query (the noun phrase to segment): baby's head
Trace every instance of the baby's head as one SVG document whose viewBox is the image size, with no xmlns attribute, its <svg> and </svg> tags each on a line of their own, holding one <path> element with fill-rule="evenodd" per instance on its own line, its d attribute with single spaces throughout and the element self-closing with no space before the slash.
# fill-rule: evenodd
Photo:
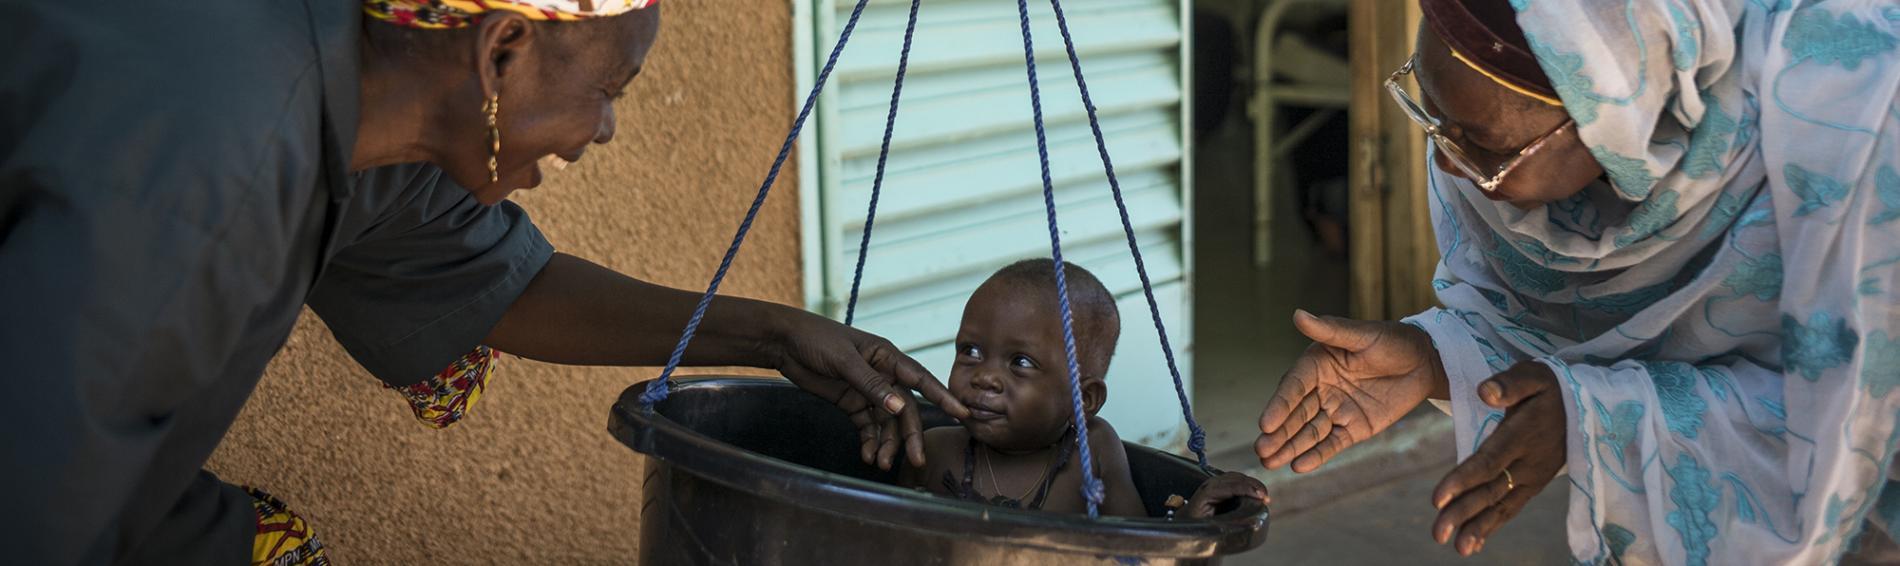
<svg viewBox="0 0 1900 566">
<path fill-rule="evenodd" d="M 957 352 L 949 386 L 952 394 L 973 412 L 963 423 L 973 438 L 1000 450 L 1028 450 L 1046 447 L 1060 440 L 1074 418 L 1058 297 L 1055 289 L 1054 262 L 1049 259 L 1024 260 L 999 270 L 980 286 L 966 304 L 956 342 Z M 1065 272 L 1068 287 L 1084 408 L 1091 417 L 1105 403 L 1106 393 L 1104 379 L 1119 336 L 1119 313 L 1113 296 L 1090 272 L 1068 263 Z"/>
</svg>

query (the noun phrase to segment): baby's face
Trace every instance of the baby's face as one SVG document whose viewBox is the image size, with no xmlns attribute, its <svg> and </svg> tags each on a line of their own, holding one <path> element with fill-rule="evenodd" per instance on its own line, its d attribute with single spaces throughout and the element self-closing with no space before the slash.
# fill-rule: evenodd
<svg viewBox="0 0 1900 566">
<path fill-rule="evenodd" d="M 1040 294 L 1008 281 L 987 281 L 967 302 L 956 341 L 957 352 L 949 383 L 951 394 L 971 410 L 971 416 L 962 422 L 973 438 L 997 450 L 1022 451 L 1044 448 L 1060 440 L 1073 419 L 1064 345 L 1061 332 L 1059 308 Z"/>
</svg>

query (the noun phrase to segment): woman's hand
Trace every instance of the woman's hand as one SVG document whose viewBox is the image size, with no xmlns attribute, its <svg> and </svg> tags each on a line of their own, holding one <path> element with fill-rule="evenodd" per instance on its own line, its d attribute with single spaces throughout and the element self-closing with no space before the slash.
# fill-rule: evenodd
<svg viewBox="0 0 1900 566">
<path fill-rule="evenodd" d="M 1511 519 L 1554 478 L 1565 462 L 1565 412 L 1556 377 L 1548 367 L 1538 362 L 1521 362 L 1479 385 L 1478 396 L 1489 406 L 1507 411 L 1497 428 L 1470 457 L 1453 469 L 1437 486 L 1433 494 L 1433 505 L 1440 510 L 1431 532 L 1435 540 L 1444 545 L 1457 536 L 1456 550 L 1465 557 L 1478 552 L 1496 529 Z"/>
<path fill-rule="evenodd" d="M 901 441 L 909 463 L 916 468 L 924 465 L 923 437 L 919 408 L 910 390 L 915 389 L 950 415 L 960 419 L 968 416 L 968 410 L 948 392 L 947 388 L 917 362 L 883 338 L 804 311 L 792 312 L 775 336 L 779 345 L 776 368 L 797 386 L 833 402 L 860 428 L 861 456 L 864 462 L 890 470 Z"/>
<path fill-rule="evenodd" d="M 1217 507 L 1227 501 L 1239 498 L 1251 498 L 1259 500 L 1264 504 L 1269 501 L 1268 491 L 1262 482 L 1246 474 L 1235 472 L 1225 472 L 1208 480 L 1198 487 L 1186 504 L 1183 512 L 1187 518 L 1207 518 L 1213 516 Z"/>
<path fill-rule="evenodd" d="M 1256 452 L 1265 468 L 1274 469 L 1291 463 L 1295 472 L 1310 472 L 1352 444 L 1378 434 L 1436 392 L 1441 397 L 1448 388 L 1444 371 L 1425 331 L 1403 323 L 1387 321 L 1360 321 L 1334 317 L 1316 317 L 1302 310 L 1294 314 L 1295 327 L 1315 341 L 1287 373 L 1261 416 L 1261 435 L 1256 443 Z"/>
<path fill-rule="evenodd" d="M 902 440 L 913 465 L 923 465 L 921 421 L 911 390 L 917 390 L 955 418 L 968 417 L 968 412 L 931 373 L 884 339 L 794 307 L 722 295 L 712 302 L 682 362 L 688 366 L 743 366 L 775 369 L 802 388 L 835 403 L 860 427 L 864 461 L 889 469 Z M 637 280 L 577 257 L 556 253 L 496 325 L 484 343 L 499 350 L 543 361 L 566 364 L 655 366 L 666 363 L 678 341 L 681 322 L 688 320 L 702 297 L 700 292 L 665 287 Z"/>
</svg>

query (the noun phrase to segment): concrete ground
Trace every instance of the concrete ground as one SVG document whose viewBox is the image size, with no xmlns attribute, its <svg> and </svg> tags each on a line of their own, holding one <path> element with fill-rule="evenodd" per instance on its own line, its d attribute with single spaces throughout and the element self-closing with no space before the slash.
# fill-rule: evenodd
<svg viewBox="0 0 1900 566">
<path fill-rule="evenodd" d="M 1469 566 L 1492 564 L 1561 564 L 1570 562 L 1563 528 L 1567 494 L 1559 480 L 1537 496 L 1522 513 L 1495 533 L 1481 552 L 1469 558 L 1460 558 L 1450 546 L 1437 545 L 1428 533 L 1436 512 L 1427 502 L 1440 474 L 1416 474 L 1354 493 L 1348 493 L 1329 504 L 1316 508 L 1272 516 L 1266 544 L 1254 551 L 1227 559 L 1224 563 L 1233 566 L 1293 565 L 1302 564 L 1355 565 L 1391 564 Z"/>
<path fill-rule="evenodd" d="M 1429 539 L 1429 525 L 1436 515 L 1428 501 L 1429 493 L 1453 462 L 1450 420 L 1427 405 L 1386 432 L 1344 453 L 1319 471 L 1303 475 L 1263 470 L 1251 452 L 1259 413 L 1287 367 L 1310 342 L 1291 328 L 1290 315 L 1295 307 L 1323 314 L 1344 314 L 1349 281 L 1346 259 L 1321 254 L 1297 212 L 1293 194 L 1274 195 L 1271 263 L 1257 269 L 1252 262 L 1252 166 L 1250 125 L 1235 116 L 1220 130 L 1197 145 L 1195 221 L 1195 407 L 1216 466 L 1257 475 L 1274 494 L 1274 511 L 1265 545 L 1226 563 L 1244 566 L 1271 564 L 1540 564 L 1569 562 L 1563 531 L 1566 496 L 1561 483 L 1539 495 L 1522 514 L 1498 532 L 1479 555 L 1465 560 Z"/>
</svg>

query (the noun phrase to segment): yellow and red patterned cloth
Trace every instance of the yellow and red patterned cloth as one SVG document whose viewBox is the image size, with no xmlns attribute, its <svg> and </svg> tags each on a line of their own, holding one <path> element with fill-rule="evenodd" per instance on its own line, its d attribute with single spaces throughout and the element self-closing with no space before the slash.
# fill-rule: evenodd
<svg viewBox="0 0 1900 566">
<path fill-rule="evenodd" d="M 500 353 L 486 346 L 478 346 L 436 375 L 416 384 L 400 388 L 390 387 L 405 398 L 417 419 L 431 428 L 441 429 L 456 423 L 466 416 L 480 398 L 499 361 Z M 251 495 L 257 518 L 257 532 L 253 540 L 252 562 L 253 566 L 329 566 L 324 546 L 302 518 L 289 510 L 285 503 L 259 489 L 246 487 L 245 491 Z"/>
<path fill-rule="evenodd" d="M 259 489 L 246 487 L 245 491 L 252 497 L 253 508 L 257 517 L 257 532 L 253 540 L 252 561 L 253 566 L 329 566 L 330 562 L 325 554 L 325 548 L 302 518 L 289 510 L 284 502 Z"/>
<path fill-rule="evenodd" d="M 493 374 L 501 353 L 486 346 L 479 346 L 454 362 L 449 367 L 431 378 L 409 386 L 399 388 L 391 387 L 406 399 L 417 419 L 433 428 L 444 428 L 462 419 L 481 397 L 488 380 Z"/>
<path fill-rule="evenodd" d="M 532 20 L 549 21 L 570 21 L 623 14 L 657 4 L 658 0 L 364 0 L 364 12 L 373 18 L 401 26 L 431 29 L 447 29 L 467 27 L 477 22 L 483 14 L 491 12 L 515 12 Z"/>
</svg>

